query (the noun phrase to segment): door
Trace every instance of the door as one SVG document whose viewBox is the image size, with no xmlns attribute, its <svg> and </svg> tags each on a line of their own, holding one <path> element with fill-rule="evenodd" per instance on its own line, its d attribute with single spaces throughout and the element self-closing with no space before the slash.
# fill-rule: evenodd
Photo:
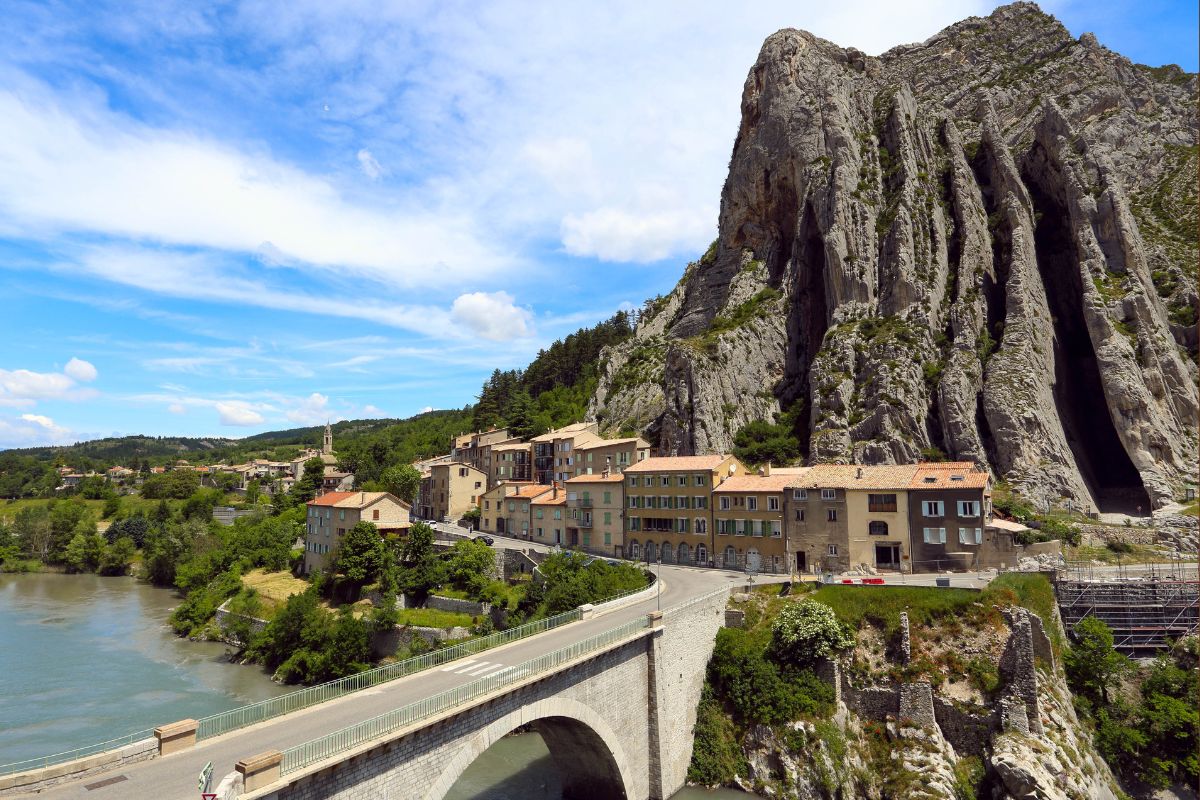
<svg viewBox="0 0 1200 800">
<path fill-rule="evenodd" d="M 503 518 L 498 518 L 496 522 L 496 532 L 499 534 L 505 534 L 505 524 L 506 520 Z"/>
<path fill-rule="evenodd" d="M 751 548 L 747 551 L 746 558 L 746 569 L 750 572 L 760 572 L 761 560 L 759 552 L 755 548 Z"/>
<path fill-rule="evenodd" d="M 878 543 L 875 545 L 876 561 L 876 566 L 886 568 L 899 568 L 900 564 L 900 544 Z"/>
<path fill-rule="evenodd" d="M 802 551 L 796 553 L 796 568 L 799 573 L 804 573 L 807 571 L 806 552 Z"/>
</svg>

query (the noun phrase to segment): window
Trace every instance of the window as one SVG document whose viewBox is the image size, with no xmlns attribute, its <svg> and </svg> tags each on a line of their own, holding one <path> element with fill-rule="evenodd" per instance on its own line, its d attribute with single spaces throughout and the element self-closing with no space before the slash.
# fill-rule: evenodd
<svg viewBox="0 0 1200 800">
<path fill-rule="evenodd" d="M 923 501 L 923 515 L 927 517 L 939 517 L 944 516 L 944 505 L 943 501 Z"/>
<path fill-rule="evenodd" d="M 868 511 L 873 513 L 888 512 L 893 512 L 897 510 L 897 496 L 894 494 L 868 494 Z"/>
<path fill-rule="evenodd" d="M 686 487 L 688 483 L 687 476 L 685 475 L 679 475 L 677 478 L 677 485 L 681 487 Z"/>
<path fill-rule="evenodd" d="M 482 482 L 478 481 L 474 482 L 474 487 L 476 490 L 481 489 L 482 485 Z"/>
<path fill-rule="evenodd" d="M 536 531 L 536 535 L 540 538 L 542 538 L 544 534 L 543 533 L 543 528 L 537 526 Z"/>
<path fill-rule="evenodd" d="M 771 536 L 774 538 L 780 538 L 782 532 L 781 527 L 781 523 L 778 521 L 773 521 L 770 523 L 771 529 Z"/>
<path fill-rule="evenodd" d="M 538 508 L 535 513 L 535 517 L 538 519 L 543 519 L 544 517 L 544 513 L 543 509 Z"/>
<path fill-rule="evenodd" d="M 837 522 L 837 510 L 831 508 L 827 510 L 827 522 Z"/>
<path fill-rule="evenodd" d="M 795 509 L 795 520 L 798 522 L 805 522 L 805 509 Z"/>
<path fill-rule="evenodd" d="M 632 509 L 637 507 L 636 502 L 637 498 L 633 496 L 628 496 L 628 507 Z"/>
<path fill-rule="evenodd" d="M 821 489 L 821 499 L 829 501 L 836 500 L 837 494 L 835 489 Z"/>
<path fill-rule="evenodd" d="M 695 519 L 694 533 L 699 534 L 707 534 L 707 520 L 702 517 Z"/>
<path fill-rule="evenodd" d="M 888 535 L 888 526 L 886 522 L 880 521 L 870 521 L 868 526 L 869 530 L 869 535 L 876 536 L 884 536 Z"/>
<path fill-rule="evenodd" d="M 729 532 L 728 527 L 728 521 L 724 519 L 718 519 L 717 522 L 717 531 L 718 535 L 728 535 Z"/>
<path fill-rule="evenodd" d="M 604 544 L 607 546 L 611 545 L 611 532 L 604 532 Z"/>
<path fill-rule="evenodd" d="M 707 563 L 707 548 L 703 545 L 698 545 L 696 551 L 696 558 L 698 562 L 702 564 Z"/>
<path fill-rule="evenodd" d="M 758 497 L 746 497 L 746 507 L 748 511 L 756 511 L 758 508 Z"/>
<path fill-rule="evenodd" d="M 768 510 L 773 511 L 778 511 L 780 507 L 780 498 L 777 496 L 770 496 L 767 498 L 768 504 Z"/>
<path fill-rule="evenodd" d="M 793 500 L 802 501 L 807 500 L 807 493 L 806 489 L 793 489 Z"/>
<path fill-rule="evenodd" d="M 640 531 L 640 521 L 641 521 L 639 517 L 629 517 L 629 531 Z"/>
<path fill-rule="evenodd" d="M 927 528 L 923 528 L 923 541 L 928 544 L 944 544 L 946 535 L 945 528 Z"/>
<path fill-rule="evenodd" d="M 611 500 L 611 491 L 603 491 L 603 503 L 606 505 L 610 505 L 612 501 Z"/>
<path fill-rule="evenodd" d="M 468 473 L 466 468 L 462 468 L 458 469 L 459 477 L 466 477 Z"/>
<path fill-rule="evenodd" d="M 562 512 L 559 508 L 554 511 L 554 519 L 557 520 L 561 520 L 562 518 Z"/>
<path fill-rule="evenodd" d="M 376 521 L 380 519 L 380 513 L 378 509 L 374 509 L 372 512 L 372 519 Z"/>
<path fill-rule="evenodd" d="M 740 536 L 745 535 L 749 532 L 748 529 L 747 521 L 743 520 L 735 520 L 735 534 Z"/>
<path fill-rule="evenodd" d="M 977 501 L 958 501 L 958 516 L 964 518 L 971 518 L 979 516 L 980 508 L 980 503 Z"/>
<path fill-rule="evenodd" d="M 834 544 L 829 544 L 827 548 L 827 555 L 836 557 L 838 554 L 838 545 Z"/>
<path fill-rule="evenodd" d="M 695 508 L 700 509 L 708 509 L 708 496 L 695 496 Z"/>
<path fill-rule="evenodd" d="M 977 545 L 982 543 L 982 532 L 981 528 L 965 528 L 959 527 L 959 540 L 960 544 Z"/>
<path fill-rule="evenodd" d="M 950 480 L 953 482 L 962 482 L 965 480 L 965 476 L 960 474 L 950 475 Z"/>
<path fill-rule="evenodd" d="M 685 533 L 689 532 L 689 526 L 687 518 L 678 518 L 676 522 L 677 524 L 676 531 L 680 533 Z"/>
<path fill-rule="evenodd" d="M 637 476 L 633 475 L 628 477 L 628 485 L 631 487 L 636 487 L 638 482 Z"/>
<path fill-rule="evenodd" d="M 636 540 L 630 542 L 629 549 L 630 557 L 634 560 L 638 560 L 640 556 L 640 548 L 639 544 Z"/>
<path fill-rule="evenodd" d="M 730 506 L 730 498 L 727 496 L 721 496 L 720 499 L 720 510 L 729 510 Z"/>
</svg>

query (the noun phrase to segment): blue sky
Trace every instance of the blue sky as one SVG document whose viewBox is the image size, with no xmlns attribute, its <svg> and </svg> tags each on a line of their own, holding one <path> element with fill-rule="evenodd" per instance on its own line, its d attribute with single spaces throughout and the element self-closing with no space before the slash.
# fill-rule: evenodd
<svg viewBox="0 0 1200 800">
<path fill-rule="evenodd" d="M 550 341 L 668 289 L 715 235 L 719 195 L 737 125 L 741 85 L 764 37 L 782 27 L 799 27 L 872 53 L 929 36 L 949 23 L 995 6 L 965 0 L 809 2 L 718 3 L 292 2 L 28 2 L 5 0 L 5 47 L 0 49 L 0 290 L 7 299 L 0 370 L 0 449 L 130 433 L 233 436 L 345 418 L 396 416 L 467 404 L 491 369 L 520 367 Z M 1068 2 L 1042 4 L 1076 35 L 1091 29 L 1107 46 L 1142 62 L 1196 68 L 1196 2 Z"/>
</svg>

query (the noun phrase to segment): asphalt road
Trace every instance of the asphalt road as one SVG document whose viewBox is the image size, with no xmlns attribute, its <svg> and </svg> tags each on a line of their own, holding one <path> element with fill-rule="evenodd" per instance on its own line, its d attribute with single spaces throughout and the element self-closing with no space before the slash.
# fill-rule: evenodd
<svg viewBox="0 0 1200 800">
<path fill-rule="evenodd" d="M 283 750 L 429 696 L 564 647 L 651 612 L 658 607 L 659 598 L 653 597 L 647 600 L 462 659 L 203 742 L 188 751 L 99 774 L 48 789 L 34 796 L 41 798 L 86 798 L 90 800 L 128 800 L 132 798 L 154 798 L 158 800 L 196 800 L 198 775 L 208 761 L 214 763 L 213 786 L 242 759 L 273 749 Z M 661 605 L 664 609 L 720 587 L 744 584 L 745 576 L 734 573 L 664 566 Z M 122 775 L 125 780 L 91 789 L 85 787 Z"/>
</svg>

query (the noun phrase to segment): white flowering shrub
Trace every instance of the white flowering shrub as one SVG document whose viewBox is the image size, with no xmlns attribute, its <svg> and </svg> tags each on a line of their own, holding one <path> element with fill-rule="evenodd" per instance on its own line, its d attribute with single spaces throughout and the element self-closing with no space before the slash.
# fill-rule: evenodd
<svg viewBox="0 0 1200 800">
<path fill-rule="evenodd" d="M 854 636 L 845 624 L 838 620 L 833 610 L 826 604 L 811 600 L 786 605 L 773 623 L 771 649 L 780 660 L 800 665 L 812 663 L 820 658 L 830 656 L 853 646 L 855 642 Z"/>
</svg>

